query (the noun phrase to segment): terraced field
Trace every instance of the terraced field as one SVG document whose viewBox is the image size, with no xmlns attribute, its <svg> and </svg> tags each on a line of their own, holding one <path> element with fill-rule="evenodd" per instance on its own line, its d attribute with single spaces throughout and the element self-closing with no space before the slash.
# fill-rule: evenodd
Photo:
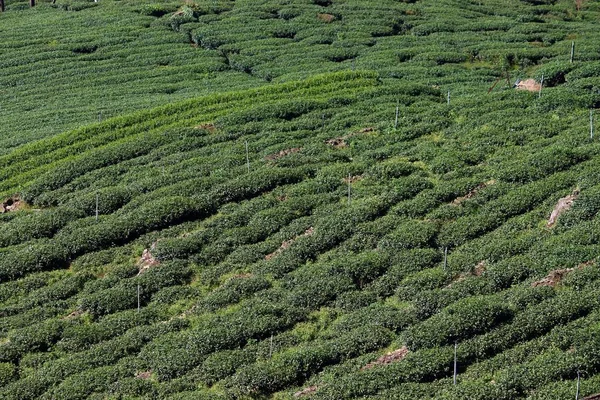
<svg viewBox="0 0 600 400">
<path fill-rule="evenodd" d="M 600 99 L 600 1 L 341 1 L 111 1 L 58 1 L 29 8 L 26 3 L 8 1 L 0 25 L 0 92 L 0 396 L 4 399 L 224 399 L 274 398 L 341 399 L 560 399 L 600 393 L 600 272 L 598 265 L 600 226 L 600 143 L 594 133 Z M 514 89 L 516 79 L 544 82 L 533 91 Z"/>
</svg>

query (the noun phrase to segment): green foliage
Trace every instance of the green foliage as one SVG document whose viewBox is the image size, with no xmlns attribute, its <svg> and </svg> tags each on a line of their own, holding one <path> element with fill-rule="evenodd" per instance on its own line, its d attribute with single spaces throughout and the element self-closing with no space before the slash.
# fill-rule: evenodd
<svg viewBox="0 0 600 400">
<path fill-rule="evenodd" d="M 314 398 L 480 399 L 559 398 L 570 396 L 578 370 L 582 377 L 582 396 L 596 392 L 600 367 L 598 335 L 598 182 L 600 154 L 597 138 L 590 138 L 589 111 L 600 104 L 598 8 L 592 1 L 577 5 L 551 1 L 483 1 L 467 3 L 382 0 L 276 2 L 200 0 L 190 2 L 122 0 L 41 2 L 31 10 L 26 3 L 9 0 L 2 17 L 1 68 L 0 188 L 0 397 L 8 399 L 103 398 L 287 398 L 304 389 Z M 542 93 L 512 89 L 514 79 L 542 79 Z M 558 201 L 571 193 L 576 197 L 552 227 L 547 222 Z M 456 343 L 458 385 L 451 382 Z M 569 63 L 570 42 L 575 41 L 574 61 Z"/>
</svg>

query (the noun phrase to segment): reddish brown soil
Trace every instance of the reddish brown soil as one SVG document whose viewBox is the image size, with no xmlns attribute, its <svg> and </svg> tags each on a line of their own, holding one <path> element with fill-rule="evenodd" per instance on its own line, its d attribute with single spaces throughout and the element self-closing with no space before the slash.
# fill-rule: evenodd
<svg viewBox="0 0 600 400">
<path fill-rule="evenodd" d="M 152 374 L 152 371 L 150 370 L 148 371 L 138 372 L 135 376 L 135 378 L 140 379 L 146 380 L 150 378 Z"/>
<path fill-rule="evenodd" d="M 367 127 L 359 130 L 360 131 L 355 132 L 342 136 L 327 140 L 325 143 L 331 146 L 338 148 L 343 148 L 348 146 L 346 140 L 354 136 L 375 132 L 375 127 Z"/>
<path fill-rule="evenodd" d="M 329 23 L 333 22 L 336 18 L 334 15 L 325 13 L 321 13 L 317 14 L 317 16 L 318 19 L 324 22 Z"/>
<path fill-rule="evenodd" d="M 326 145 L 327 144 L 336 148 L 343 148 L 347 147 L 347 144 L 345 140 L 345 137 L 338 137 L 336 138 L 330 139 L 326 141 Z"/>
<path fill-rule="evenodd" d="M 245 279 L 249 278 L 253 276 L 251 273 L 240 273 L 242 274 L 237 274 L 231 277 L 230 280 L 233 279 Z"/>
<path fill-rule="evenodd" d="M 306 396 L 312 394 L 316 392 L 318 388 L 317 386 L 313 385 L 314 386 L 310 386 L 302 390 L 295 393 L 294 392 L 294 397 L 296 397 L 297 398 Z"/>
<path fill-rule="evenodd" d="M 286 156 L 290 154 L 296 153 L 302 150 L 303 149 L 299 147 L 297 148 L 293 148 L 287 149 L 280 151 L 277 153 L 272 154 L 265 157 L 266 160 L 273 161 L 281 158 Z"/>
<path fill-rule="evenodd" d="M 521 81 L 516 85 L 516 89 L 521 90 L 525 90 L 534 92 L 538 92 L 542 85 L 533 79 L 526 79 L 528 80 Z"/>
<path fill-rule="evenodd" d="M 473 275 L 476 276 L 480 276 L 484 273 L 486 269 L 486 265 L 485 261 L 480 261 L 475 267 L 473 271 Z"/>
<path fill-rule="evenodd" d="M 5 213 L 17 211 L 23 209 L 25 206 L 25 202 L 21 200 L 18 196 L 13 196 L 3 201 L 0 205 L 0 213 Z"/>
<path fill-rule="evenodd" d="M 551 214 L 547 223 L 547 227 L 551 227 L 554 226 L 559 217 L 565 212 L 569 210 L 572 206 L 574 202 L 577 198 L 579 193 L 576 189 L 573 193 L 563 198 L 559 199 Z"/>
<path fill-rule="evenodd" d="M 600 400 L 600 393 L 597 393 L 583 398 L 583 400 Z"/>
<path fill-rule="evenodd" d="M 138 276 L 144 273 L 151 268 L 158 266 L 161 263 L 152 255 L 151 251 L 155 248 L 157 242 L 154 242 L 150 248 L 151 249 L 144 249 L 142 254 L 137 264 L 139 269 Z"/>
<path fill-rule="evenodd" d="M 394 351 L 388 353 L 380 357 L 376 360 L 368 364 L 361 368 L 361 370 L 367 370 L 379 365 L 387 365 L 393 363 L 398 362 L 402 360 L 406 357 L 409 352 L 408 348 L 404 345 L 403 347 Z"/>
<path fill-rule="evenodd" d="M 278 249 L 271 253 L 265 256 L 265 260 L 269 260 L 277 256 L 287 249 L 297 240 L 302 237 L 312 236 L 314 233 L 314 228 L 310 226 L 303 234 L 299 235 L 294 238 L 284 241 Z"/>
<path fill-rule="evenodd" d="M 451 204 L 454 205 L 459 205 L 465 201 L 470 199 L 476 196 L 479 191 L 491 185 L 495 184 L 495 180 L 492 180 L 487 182 L 479 184 L 478 186 L 470 191 L 464 196 L 459 197 L 453 200 Z"/>
<path fill-rule="evenodd" d="M 194 127 L 196 129 L 202 129 L 207 131 L 212 134 L 216 132 L 217 130 L 216 126 L 212 123 L 203 123 L 205 124 L 201 124 Z"/>
<path fill-rule="evenodd" d="M 357 176 L 352 176 L 344 178 L 343 177 L 343 182 L 347 184 L 351 184 L 356 182 L 362 180 L 364 176 L 362 175 L 355 175 Z"/>
<path fill-rule="evenodd" d="M 84 312 L 81 310 L 77 309 L 69 314 L 69 315 L 63 317 L 62 319 L 65 320 L 69 320 L 74 319 L 82 315 L 83 315 Z"/>
<path fill-rule="evenodd" d="M 594 260 L 589 261 L 585 262 L 578 265 L 574 268 L 561 269 L 555 270 L 550 272 L 547 276 L 540 280 L 532 283 L 531 287 L 546 286 L 555 287 L 566 275 L 575 270 L 580 270 L 586 268 L 595 264 Z"/>
<path fill-rule="evenodd" d="M 540 280 L 532 283 L 531 286 L 534 287 L 544 286 L 555 287 L 566 275 L 574 270 L 574 268 L 569 268 L 567 269 L 562 269 L 551 271 L 547 276 Z"/>
</svg>

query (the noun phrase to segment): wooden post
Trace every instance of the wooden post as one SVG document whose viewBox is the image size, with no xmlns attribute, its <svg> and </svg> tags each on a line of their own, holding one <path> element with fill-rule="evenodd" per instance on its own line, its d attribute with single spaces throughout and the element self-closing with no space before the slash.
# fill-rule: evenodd
<svg viewBox="0 0 600 400">
<path fill-rule="evenodd" d="M 394 129 L 396 130 L 398 125 L 399 111 L 399 99 L 397 102 L 395 114 L 395 118 Z"/>
<path fill-rule="evenodd" d="M 444 249 L 444 261 L 443 270 L 446 271 L 447 269 L 447 259 L 448 249 L 446 246 Z"/>
<path fill-rule="evenodd" d="M 351 175 L 349 172 L 348 177 L 348 205 L 352 204 L 351 203 Z"/>
<path fill-rule="evenodd" d="M 573 40 L 572 42 L 570 58 L 570 63 L 573 63 L 574 56 L 575 44 Z"/>
<path fill-rule="evenodd" d="M 5 2 L 4 0 L 0 0 L 0 12 L 4 12 L 5 10 Z"/>
<path fill-rule="evenodd" d="M 35 0 L 30 0 L 29 3 L 30 3 L 30 7 L 34 7 L 35 5 Z"/>
<path fill-rule="evenodd" d="M 541 79 L 539 92 L 538 96 L 539 98 L 541 97 L 542 89 L 544 81 L 544 75 L 542 75 Z"/>
<path fill-rule="evenodd" d="M 577 371 L 577 379 L 576 392 L 576 396 L 575 400 L 579 400 L 580 384 L 580 371 Z"/>
<path fill-rule="evenodd" d="M 454 369 L 453 384 L 456 385 L 457 383 L 457 342 L 455 342 L 454 351 Z"/>
<path fill-rule="evenodd" d="M 249 174 L 250 172 L 250 164 L 249 157 L 248 142 L 246 141 L 245 140 L 246 157 L 247 165 L 247 170 Z"/>
<path fill-rule="evenodd" d="M 593 140 L 594 128 L 594 116 L 593 109 L 590 109 L 590 135 Z"/>
</svg>

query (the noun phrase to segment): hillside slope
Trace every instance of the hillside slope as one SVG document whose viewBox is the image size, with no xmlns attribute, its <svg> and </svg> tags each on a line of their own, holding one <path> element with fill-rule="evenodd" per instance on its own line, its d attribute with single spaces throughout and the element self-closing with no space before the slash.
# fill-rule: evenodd
<svg viewBox="0 0 600 400">
<path fill-rule="evenodd" d="M 579 11 L 573 1 L 312 1 L 84 2 L 58 2 L 30 9 L 10 0 L 0 19 L 0 33 L 12 37 L 0 44 L 3 100 L 0 129 L 0 259 L 0 397 L 8 399 L 199 399 L 206 398 L 541 399 L 574 397 L 579 374 L 581 397 L 600 392 L 600 299 L 598 259 L 600 228 L 600 141 L 590 133 L 600 101 L 600 2 L 587 0 Z M 541 91 L 514 90 L 516 78 L 540 80 L 545 79 Z M 50 36 L 31 41 L 31 25 Z M 81 29 L 97 20 L 98 31 L 87 36 Z M 57 20 L 74 29 L 55 33 Z M 48 116 L 57 113 L 69 115 L 53 124 Z M 95 123 L 97 109 L 113 110 Z"/>
</svg>

